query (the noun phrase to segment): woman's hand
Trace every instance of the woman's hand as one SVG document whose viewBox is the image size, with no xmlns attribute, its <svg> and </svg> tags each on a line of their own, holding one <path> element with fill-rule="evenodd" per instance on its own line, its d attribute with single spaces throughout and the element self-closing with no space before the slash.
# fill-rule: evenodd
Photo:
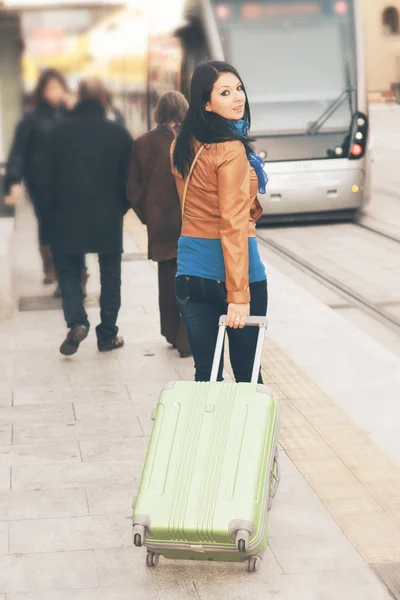
<svg viewBox="0 0 400 600">
<path fill-rule="evenodd" d="M 21 184 L 15 184 L 11 186 L 11 187 L 9 195 L 4 197 L 4 203 L 9 206 L 14 206 L 20 198 L 22 194 L 22 188 Z"/>
<path fill-rule="evenodd" d="M 250 304 L 237 304 L 231 303 L 228 305 L 227 318 L 227 326 L 235 329 L 244 327 L 246 322 L 246 318 L 250 313 Z"/>
</svg>

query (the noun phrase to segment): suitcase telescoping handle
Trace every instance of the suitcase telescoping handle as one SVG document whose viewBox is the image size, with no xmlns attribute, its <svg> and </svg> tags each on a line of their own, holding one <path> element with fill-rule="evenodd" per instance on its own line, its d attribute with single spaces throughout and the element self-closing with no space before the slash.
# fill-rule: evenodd
<svg viewBox="0 0 400 600">
<path fill-rule="evenodd" d="M 246 326 L 255 326 L 259 327 L 258 337 L 255 355 L 251 380 L 251 383 L 257 383 L 261 364 L 262 352 L 265 334 L 266 328 L 267 330 L 268 321 L 266 316 L 251 316 L 246 318 Z M 221 359 L 227 324 L 227 319 L 226 315 L 221 315 L 219 322 L 219 329 L 214 356 L 210 381 L 213 382 L 217 381 L 218 372 Z"/>
</svg>

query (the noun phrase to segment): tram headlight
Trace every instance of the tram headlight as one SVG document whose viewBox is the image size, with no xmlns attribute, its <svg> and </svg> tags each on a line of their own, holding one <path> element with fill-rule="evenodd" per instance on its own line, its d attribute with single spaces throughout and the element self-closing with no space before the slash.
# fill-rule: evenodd
<svg viewBox="0 0 400 600">
<path fill-rule="evenodd" d="M 267 155 L 267 154 L 264 150 L 260 150 L 258 154 L 261 159 L 264 160 L 266 159 Z"/>
<path fill-rule="evenodd" d="M 357 125 L 361 127 L 363 127 L 365 124 L 365 119 L 364 119 L 361 117 L 360 116 L 357 120 Z"/>
<path fill-rule="evenodd" d="M 364 137 L 362 132 L 358 132 L 355 134 L 355 138 L 358 140 L 362 140 L 363 138 Z"/>
<path fill-rule="evenodd" d="M 362 155 L 363 150 L 362 146 L 359 144 L 353 144 L 351 147 L 351 153 L 354 157 L 358 157 Z"/>
<path fill-rule="evenodd" d="M 343 153 L 343 148 L 339 146 L 338 145 L 335 149 L 335 153 L 337 156 L 341 156 Z"/>
<path fill-rule="evenodd" d="M 353 193 L 357 193 L 359 190 L 360 189 L 358 185 L 353 185 L 352 187 L 352 191 Z"/>
</svg>

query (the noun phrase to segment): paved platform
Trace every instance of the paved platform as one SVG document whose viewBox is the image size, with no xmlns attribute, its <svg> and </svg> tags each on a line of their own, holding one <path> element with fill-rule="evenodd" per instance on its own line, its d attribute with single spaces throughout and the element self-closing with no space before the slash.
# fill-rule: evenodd
<svg viewBox="0 0 400 600">
<path fill-rule="evenodd" d="M 132 215 L 127 220 L 126 255 L 123 264 L 123 306 L 119 325 L 127 343 L 123 350 L 104 355 L 97 352 L 93 331 L 75 356 L 67 360 L 57 352 L 66 330 L 57 303 L 47 298 L 51 290 L 41 286 L 32 213 L 26 206 L 19 210 L 17 226 L 17 292 L 25 301 L 12 320 L 0 322 L 0 600 L 216 600 L 388 600 L 393 597 L 373 570 L 385 577 L 384 564 L 395 567 L 400 558 L 400 471 L 396 465 L 399 418 L 395 395 L 400 384 L 398 360 L 275 270 L 269 269 L 270 331 L 263 358 L 264 376 L 282 405 L 282 483 L 271 515 L 270 544 L 259 572 L 249 575 L 242 565 L 161 561 L 157 570 L 146 569 L 144 551 L 132 547 L 130 518 L 132 497 L 136 493 L 151 427 L 150 415 L 160 389 L 168 380 L 193 378 L 192 359 L 181 360 L 159 335 L 156 271 L 142 256 L 147 244 L 143 229 Z M 97 321 L 98 272 L 93 257 L 89 257 L 89 313 L 93 327 Z"/>
</svg>

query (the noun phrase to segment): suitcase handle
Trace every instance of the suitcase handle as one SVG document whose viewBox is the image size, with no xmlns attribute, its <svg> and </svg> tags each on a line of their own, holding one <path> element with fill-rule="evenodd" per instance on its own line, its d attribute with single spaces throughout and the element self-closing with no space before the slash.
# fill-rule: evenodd
<svg viewBox="0 0 400 600">
<path fill-rule="evenodd" d="M 266 316 L 247 316 L 245 326 L 258 326 L 259 330 L 257 343 L 254 360 L 251 383 L 258 383 L 258 376 L 261 364 L 262 352 L 265 334 L 268 324 L 268 320 Z M 213 382 L 217 381 L 218 371 L 221 359 L 227 324 L 227 319 L 226 315 L 222 315 L 219 320 L 219 329 L 214 356 L 210 381 Z"/>
</svg>

